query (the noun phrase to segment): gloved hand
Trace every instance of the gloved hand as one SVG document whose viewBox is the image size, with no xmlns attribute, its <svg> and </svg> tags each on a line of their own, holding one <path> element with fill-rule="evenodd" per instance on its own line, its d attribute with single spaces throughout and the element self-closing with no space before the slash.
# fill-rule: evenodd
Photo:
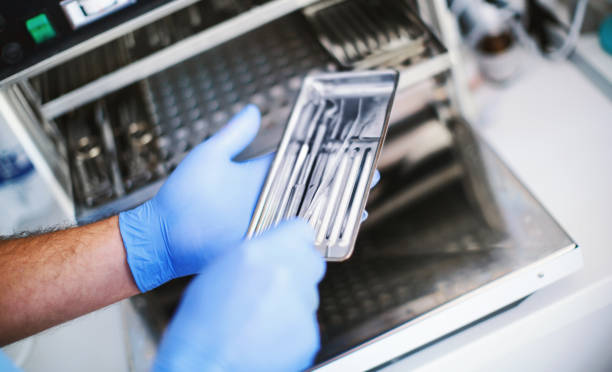
<svg viewBox="0 0 612 372">
<path fill-rule="evenodd" d="M 21 370 L 17 368 L 9 358 L 0 350 L 0 371 L 3 372 L 20 372 Z"/>
<path fill-rule="evenodd" d="M 325 272 L 325 262 L 313 247 L 314 232 L 306 222 L 299 220 L 288 221 L 252 240 L 244 242 L 241 246 L 229 250 L 194 279 L 186 291 L 181 303 L 162 340 L 153 371 L 157 372 L 228 371 L 300 371 L 310 366 L 319 347 L 319 339 L 316 311 L 318 304 L 317 284 Z"/>
<path fill-rule="evenodd" d="M 236 246 L 244 237 L 262 186 L 272 159 L 272 155 L 240 163 L 231 160 L 252 141 L 259 129 L 260 115 L 256 106 L 249 105 L 232 119 L 229 124 L 213 137 L 195 147 L 174 171 L 154 198 L 140 206 L 119 215 L 119 225 L 127 256 L 127 260 L 138 288 L 143 292 L 150 290 L 174 278 L 196 273 L 228 247 Z"/>
</svg>

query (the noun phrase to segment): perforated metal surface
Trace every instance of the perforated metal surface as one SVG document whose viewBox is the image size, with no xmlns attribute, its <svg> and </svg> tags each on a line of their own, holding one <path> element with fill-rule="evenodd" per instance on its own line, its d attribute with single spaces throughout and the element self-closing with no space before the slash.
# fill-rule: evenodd
<svg viewBox="0 0 612 372">
<path fill-rule="evenodd" d="M 399 206 L 396 214 L 367 231 L 362 231 L 356 247 L 356 255 L 346 264 L 330 264 L 324 280 L 320 285 L 320 305 L 318 314 L 323 348 L 319 356 L 320 362 L 343 351 L 349 345 L 355 346 L 429 310 L 467 291 L 477 288 L 479 283 L 494 279 L 502 275 L 508 269 L 498 260 L 506 254 L 491 248 L 495 236 L 498 241 L 504 239 L 504 234 L 488 228 L 476 209 L 467 202 L 462 186 L 458 182 L 454 182 L 416 204 L 403 208 Z M 455 212 L 447 217 L 458 224 L 446 223 L 442 212 L 448 207 L 436 201 L 456 199 Z M 424 206 L 437 215 L 422 222 Z M 470 249 L 460 247 L 462 241 L 471 241 Z M 451 251 L 444 249 L 448 245 L 460 246 L 455 250 Z M 474 222 L 470 224 L 458 223 L 462 219 Z"/>
<path fill-rule="evenodd" d="M 336 65 L 315 39 L 301 15 L 294 14 L 278 20 L 154 75 L 134 85 L 106 97 L 98 103 L 86 106 L 59 119 L 70 138 L 73 133 L 71 129 L 83 125 L 92 127 L 89 138 L 99 144 L 100 127 L 99 112 L 103 106 L 118 150 L 117 161 L 109 157 L 109 151 L 102 151 L 103 163 L 111 167 L 118 161 L 115 167 L 121 170 L 120 178 L 113 190 L 111 180 L 98 180 L 100 174 L 110 178 L 112 172 L 92 170 L 89 175 L 75 169 L 75 194 L 77 201 L 88 207 L 97 206 L 114 200 L 163 178 L 176 167 L 191 148 L 212 135 L 227 123 L 230 118 L 248 103 L 255 103 L 262 112 L 262 127 L 256 140 L 239 158 L 251 157 L 273 149 L 278 143 L 303 79 L 309 72 L 336 70 Z M 72 154 L 79 149 L 77 145 L 68 147 Z M 86 191 L 94 189 L 97 195 L 89 195 Z M 80 138 L 76 138 L 68 143 L 77 144 Z M 93 180 L 97 185 L 87 185 Z"/>
<path fill-rule="evenodd" d="M 303 19 L 297 14 L 276 21 L 257 30 L 153 76 L 142 83 L 143 94 L 158 140 L 158 146 L 167 158 L 170 167 L 175 166 L 184 152 L 195 144 L 208 137 L 226 124 L 228 119 L 248 103 L 255 103 L 262 111 L 262 131 L 254 153 L 269 150 L 276 145 L 305 75 L 314 70 L 336 70 L 330 58 L 311 35 Z M 267 143 L 264 138 L 272 134 L 277 136 Z"/>
</svg>

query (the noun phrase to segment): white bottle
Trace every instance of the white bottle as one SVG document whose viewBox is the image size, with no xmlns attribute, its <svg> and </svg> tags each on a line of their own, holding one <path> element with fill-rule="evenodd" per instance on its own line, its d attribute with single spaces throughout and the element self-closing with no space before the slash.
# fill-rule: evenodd
<svg viewBox="0 0 612 372">
<path fill-rule="evenodd" d="M 47 220 L 53 206 L 53 198 L 37 173 L 22 147 L 13 133 L 6 125 L 0 122 L 0 207 L 2 211 L 0 215 L 0 236 L 13 234 L 28 230 L 35 230 L 53 223 Z"/>
</svg>

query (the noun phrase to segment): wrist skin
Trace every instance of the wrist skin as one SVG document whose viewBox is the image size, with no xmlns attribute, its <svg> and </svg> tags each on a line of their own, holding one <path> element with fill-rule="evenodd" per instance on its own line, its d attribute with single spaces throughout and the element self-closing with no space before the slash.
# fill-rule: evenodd
<svg viewBox="0 0 612 372">
<path fill-rule="evenodd" d="M 118 218 L 115 216 L 95 223 L 70 229 L 16 239 L 0 240 L 0 275 L 2 286 L 0 290 L 0 346 L 13 342 L 79 316 L 106 306 L 136 294 L 139 292 L 127 263 L 126 253 L 119 229 Z"/>
</svg>

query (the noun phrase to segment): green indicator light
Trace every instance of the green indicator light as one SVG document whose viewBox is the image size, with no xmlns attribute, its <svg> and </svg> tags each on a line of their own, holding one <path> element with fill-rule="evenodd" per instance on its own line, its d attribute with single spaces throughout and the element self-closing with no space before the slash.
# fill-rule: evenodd
<svg viewBox="0 0 612 372">
<path fill-rule="evenodd" d="M 30 33 L 35 42 L 39 44 L 56 36 L 56 33 L 46 15 L 47 14 L 40 14 L 26 21 L 26 27 Z"/>
</svg>

